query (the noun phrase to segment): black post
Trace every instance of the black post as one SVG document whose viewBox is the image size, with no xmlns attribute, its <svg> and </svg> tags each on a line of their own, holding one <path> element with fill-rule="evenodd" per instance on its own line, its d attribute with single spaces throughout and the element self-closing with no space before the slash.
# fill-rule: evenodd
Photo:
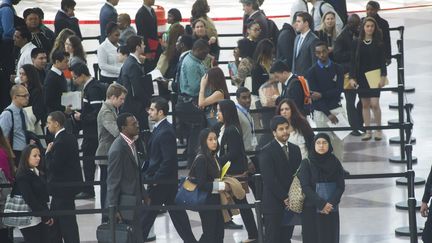
<svg viewBox="0 0 432 243">
<path fill-rule="evenodd" d="M 404 99 L 403 101 L 404 95 L 404 85 L 400 83 L 400 78 L 398 78 L 398 105 L 399 121 L 399 125 L 401 126 L 399 130 L 400 142 L 400 149 L 401 161 L 404 161 L 405 159 L 405 134 L 404 127 L 403 125 L 405 121 L 404 116 Z M 400 76 L 400 75 L 401 74 L 397 75 Z"/>
<path fill-rule="evenodd" d="M 260 174 L 256 174 L 252 177 L 254 178 L 256 196 L 255 209 L 257 221 L 258 233 L 258 242 L 260 243 L 264 243 L 264 236 L 263 223 L 262 219 L 263 219 L 261 206 L 262 204 L 261 200 L 262 198 L 262 178 Z"/>
<path fill-rule="evenodd" d="M 115 218 L 116 210 L 116 206 L 111 206 L 113 205 L 109 206 L 109 215 L 110 227 L 111 233 L 112 243 L 116 243 L 116 236 L 115 232 L 116 216 Z"/>
<path fill-rule="evenodd" d="M 412 168 L 412 146 L 411 144 L 407 144 L 405 148 L 407 157 L 407 165 L 408 179 L 407 177 L 408 183 L 408 208 L 409 220 L 410 242 L 412 243 L 416 243 L 418 242 L 417 233 L 416 210 L 416 206 L 417 202 L 415 198 L 415 192 L 414 185 L 415 173 L 413 169 Z"/>
</svg>

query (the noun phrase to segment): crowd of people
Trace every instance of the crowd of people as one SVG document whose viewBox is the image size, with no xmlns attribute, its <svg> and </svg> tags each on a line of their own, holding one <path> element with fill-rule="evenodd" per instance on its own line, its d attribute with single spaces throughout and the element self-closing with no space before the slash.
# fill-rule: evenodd
<svg viewBox="0 0 432 243">
<path fill-rule="evenodd" d="M 55 18 L 53 31 L 43 24 L 44 14 L 41 8 L 26 8 L 21 19 L 13 8 L 20 0 L 4 0 L 0 8 L 1 35 L 0 140 L 0 167 L 6 181 L 13 184 L 11 195 L 21 195 L 32 211 L 75 210 L 75 199 L 95 199 L 94 186 L 60 188 L 56 184 L 64 182 L 93 182 L 98 165 L 101 180 L 100 195 L 102 209 L 110 205 L 174 205 L 178 185 L 158 184 L 157 180 L 178 180 L 177 144 L 187 143 L 185 154 L 190 176 L 200 190 L 208 193 L 206 204 L 221 204 L 223 195 L 232 195 L 234 204 L 246 204 L 248 200 L 237 195 L 239 190 L 246 194 L 251 189 L 255 197 L 262 198 L 265 243 L 290 242 L 295 224 L 301 224 L 303 242 L 339 243 L 339 220 L 338 205 L 345 188 L 343 162 L 343 138 L 332 132 L 314 134 L 311 121 L 319 127 L 328 127 L 347 119 L 352 129 L 351 136 L 362 136 L 361 140 L 380 140 L 384 137 L 380 130 L 373 132 L 364 129 L 373 123 L 381 126 L 380 95 L 379 88 L 386 84 L 387 67 L 391 62 L 389 23 L 378 15 L 381 6 L 375 0 L 367 3 L 367 16 L 362 19 L 355 13 L 347 16 L 336 7 L 321 0 L 293 0 L 291 23 L 284 23 L 281 30 L 260 8 L 264 0 L 240 0 L 244 13 L 241 39 L 237 43 L 230 68 L 231 83 L 238 88 L 234 99 L 230 99 L 224 72 L 218 65 L 220 51 L 218 31 L 208 14 L 211 10 L 206 0 L 196 0 L 192 6 L 190 21 L 183 27 L 181 12 L 175 8 L 168 11 L 168 29 L 160 38 L 157 31 L 157 17 L 153 7 L 155 0 L 145 0 L 135 15 L 136 28 L 131 27 L 131 15 L 115 10 L 120 0 L 107 0 L 100 10 L 100 44 L 97 50 L 98 80 L 90 75 L 79 23 L 73 12 L 77 3 L 73 0 L 63 0 Z M 257 242 L 258 232 L 252 208 L 235 211 L 205 210 L 199 212 L 203 234 L 199 239 L 195 239 L 186 211 L 169 211 L 174 226 L 184 242 L 223 243 L 225 229 L 240 229 L 244 226 L 232 222 L 232 215 L 241 214 L 248 238 L 241 242 Z M 79 231 L 75 215 L 74 216 L 33 217 L 30 225 L 19 227 L 26 242 L 79 242 Z M 116 220 L 132 225 L 137 243 L 147 239 L 158 212 L 141 207 L 130 213 L 117 211 Z M 298 176 L 306 197 L 300 223 L 287 222 L 288 193 L 294 175 Z M 62 94 L 77 90 L 81 95 L 79 108 L 62 102 Z M 263 179 L 263 195 L 259 195 L 249 178 L 259 172 Z M 10 227 L 0 226 L 0 242 L 12 242 Z M 370 87 L 369 72 L 377 73 L 379 79 L 377 87 Z M 167 121 L 170 103 L 175 113 L 174 125 Z M 164 77 L 154 80 L 149 72 L 158 69 Z M 251 113 L 251 108 L 273 108 L 261 114 Z M 220 180 L 221 170 L 229 162 L 226 180 Z M 81 172 L 78 140 L 81 146 L 84 179 Z M 329 189 L 331 196 L 319 194 L 322 187 Z M 255 133 L 261 127 L 272 131 L 266 134 Z M 340 103 L 343 92 L 347 110 Z M 142 181 L 157 181 L 144 187 Z M 37 135 L 45 135 L 42 142 Z"/>
</svg>

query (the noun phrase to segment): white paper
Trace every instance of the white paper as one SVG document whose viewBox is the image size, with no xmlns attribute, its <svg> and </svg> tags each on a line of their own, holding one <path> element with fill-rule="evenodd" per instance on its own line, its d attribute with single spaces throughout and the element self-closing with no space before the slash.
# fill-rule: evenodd
<svg viewBox="0 0 432 243">
<path fill-rule="evenodd" d="M 61 105 L 65 106 L 65 107 L 70 105 L 72 106 L 71 109 L 74 110 L 80 110 L 82 101 L 81 98 L 81 93 L 80 91 L 77 91 L 73 92 L 66 92 L 62 94 L 61 101 Z"/>
<path fill-rule="evenodd" d="M 336 124 L 334 124 L 330 121 L 327 122 L 328 126 L 331 127 L 348 127 L 350 126 L 347 120 L 343 114 L 341 113 L 337 114 L 336 116 L 338 120 L 338 123 Z M 349 135 L 351 131 L 333 131 L 337 137 L 341 140 L 342 140 Z"/>
<path fill-rule="evenodd" d="M 148 73 L 149 74 L 151 75 L 153 81 L 154 80 L 155 80 L 159 78 L 163 78 L 163 76 L 160 70 L 158 69 L 154 69 L 154 70 Z"/>
<path fill-rule="evenodd" d="M 156 81 L 151 82 L 153 83 L 153 96 L 159 96 L 158 82 Z"/>
</svg>

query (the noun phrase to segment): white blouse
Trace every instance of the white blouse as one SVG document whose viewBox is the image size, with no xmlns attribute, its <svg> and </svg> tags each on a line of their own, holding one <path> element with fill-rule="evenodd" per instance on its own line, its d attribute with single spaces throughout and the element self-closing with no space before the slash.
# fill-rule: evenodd
<svg viewBox="0 0 432 243">
<path fill-rule="evenodd" d="M 306 146 L 306 142 L 303 135 L 298 132 L 298 131 L 295 130 L 290 133 L 290 135 L 288 141 L 289 142 L 298 146 L 300 149 L 302 157 L 302 159 L 304 159 L 308 157 L 308 150 Z"/>
<path fill-rule="evenodd" d="M 107 77 L 111 77 L 118 78 L 119 76 L 122 65 L 122 63 L 119 63 L 117 57 L 117 47 L 114 45 L 106 38 L 104 42 L 101 43 L 97 50 L 97 55 L 99 68 L 101 69 L 101 75 Z"/>
</svg>

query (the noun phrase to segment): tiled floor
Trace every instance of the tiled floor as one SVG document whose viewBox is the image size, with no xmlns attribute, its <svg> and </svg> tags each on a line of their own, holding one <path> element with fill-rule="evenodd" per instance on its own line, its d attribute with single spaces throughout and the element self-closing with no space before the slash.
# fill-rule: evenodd
<svg viewBox="0 0 432 243">
<path fill-rule="evenodd" d="M 432 52 L 432 41 L 430 34 L 432 27 L 432 7 L 386 11 L 381 14 L 390 22 L 391 27 L 405 25 L 405 72 L 407 85 L 417 88 L 415 93 L 406 95 L 407 100 L 415 104 L 413 112 L 414 126 L 414 135 L 417 139 L 413 154 L 418 157 L 418 163 L 414 167 L 417 176 L 425 178 L 431 166 L 432 154 L 427 151 L 432 148 L 431 131 L 432 110 L 430 106 L 432 89 L 432 64 L 431 60 Z M 395 179 L 347 180 L 347 186 L 340 205 L 341 225 L 341 243 L 361 243 L 365 242 L 384 243 L 408 242 L 408 237 L 396 237 L 394 232 L 395 228 L 408 225 L 408 215 L 406 211 L 402 211 L 395 208 L 395 203 L 407 200 L 407 189 L 402 186 L 396 186 Z M 388 143 L 388 139 L 378 142 L 361 142 L 358 137 L 348 137 L 345 141 L 345 160 L 343 164 L 347 170 L 354 174 L 397 172 L 405 172 L 405 166 L 388 162 L 388 156 L 399 155 L 399 147 Z M 158 243 L 177 243 L 182 242 L 169 219 L 169 215 L 165 214 L 157 218 L 155 228 Z M 96 242 L 95 230 L 100 221 L 100 215 L 86 215 L 78 217 L 82 242 Z M 212 7 L 212 16 L 240 16 L 238 1 L 213 1 L 208 1 Z M 383 122 L 397 117 L 397 111 L 387 109 L 389 104 L 397 101 L 397 95 L 387 92 L 382 94 L 381 105 L 383 113 Z M 95 9 L 90 7 L 91 3 L 83 6 L 81 1 L 77 1 L 78 17 L 82 19 L 96 19 Z M 282 9 L 277 7 L 282 0 L 267 0 L 264 7 L 269 15 L 286 14 L 288 7 Z M 396 7 L 419 4 L 431 4 L 432 1 L 414 1 L 394 0 L 381 3 L 383 8 Z M 238 242 L 247 236 L 245 230 L 225 230 L 225 242 Z M 187 17 L 190 6 L 187 1 L 169 0 L 162 3 L 166 8 L 179 7 Z M 217 23 L 221 33 L 238 32 L 240 22 L 230 23 Z M 189 212 L 194 233 L 197 237 L 202 233 L 198 214 L 194 212 Z M 86 200 L 76 201 L 79 209 L 99 207 L 99 197 L 95 200 Z M 366 1 L 355 0 L 348 3 L 350 11 L 363 9 Z M 389 68 L 389 78 L 393 87 L 396 83 L 396 66 L 394 62 Z M 46 15 L 46 19 L 52 19 L 58 4 L 36 2 L 52 8 Z M 120 1 L 119 8 L 123 10 L 131 10 L 131 0 Z M 301 242 L 301 227 L 296 227 L 293 238 L 293 242 Z M 423 186 L 417 186 L 416 191 L 416 199 L 420 199 L 423 192 Z M 399 135 L 397 131 L 385 130 L 386 138 Z M 29 0 L 22 2 L 18 12 L 31 4 Z M 425 220 L 417 214 L 417 226 L 422 226 Z M 398 34 L 392 33 L 393 45 Z M 235 221 L 240 223 L 241 219 L 236 216 Z M 228 58 L 230 53 L 226 53 L 224 57 Z M 134 14 L 136 10 L 127 12 Z M 229 6 L 235 6 L 233 11 Z M 89 34 L 96 35 L 94 31 Z M 100 0 L 98 4 L 104 2 Z M 93 0 L 88 2 L 97 2 Z"/>
</svg>

